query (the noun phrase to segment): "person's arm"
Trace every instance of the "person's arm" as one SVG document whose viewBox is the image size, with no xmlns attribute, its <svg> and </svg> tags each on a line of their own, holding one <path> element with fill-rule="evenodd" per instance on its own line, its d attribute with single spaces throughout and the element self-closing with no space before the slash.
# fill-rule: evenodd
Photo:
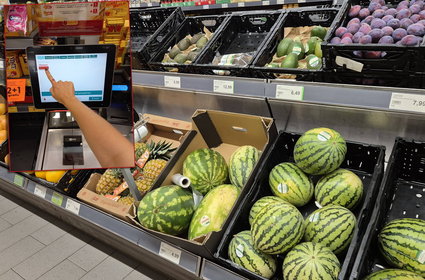
<svg viewBox="0 0 425 280">
<path fill-rule="evenodd" d="M 135 165 L 134 148 L 131 142 L 126 139 L 123 135 L 108 122 L 97 114 L 75 97 L 75 92 L 73 82 L 56 82 L 47 69 L 46 74 L 52 84 L 51 92 L 53 97 L 70 111 L 81 129 L 88 144 L 98 160 L 102 167 L 132 167 Z"/>
</svg>

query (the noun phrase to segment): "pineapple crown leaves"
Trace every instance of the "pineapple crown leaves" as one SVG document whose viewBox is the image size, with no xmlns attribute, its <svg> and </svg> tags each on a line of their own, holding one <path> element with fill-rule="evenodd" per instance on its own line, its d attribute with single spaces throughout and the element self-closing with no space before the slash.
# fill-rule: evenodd
<svg viewBox="0 0 425 280">
<path fill-rule="evenodd" d="M 171 157 L 171 153 L 175 151 L 178 148 L 170 148 L 172 144 L 164 140 L 157 143 L 156 143 L 152 141 L 147 144 L 148 149 L 150 152 L 150 159 L 163 159 L 167 160 Z"/>
<path fill-rule="evenodd" d="M 123 175 L 120 169 L 109 169 L 113 176 L 119 178 L 123 178 Z"/>
</svg>

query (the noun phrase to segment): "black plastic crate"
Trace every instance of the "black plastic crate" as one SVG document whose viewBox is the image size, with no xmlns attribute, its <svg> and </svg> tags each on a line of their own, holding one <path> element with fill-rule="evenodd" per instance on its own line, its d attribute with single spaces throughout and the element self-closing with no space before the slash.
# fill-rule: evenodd
<svg viewBox="0 0 425 280">
<path fill-rule="evenodd" d="M 343 168 L 349 169 L 358 175 L 362 180 L 364 187 L 364 195 L 362 203 L 357 206 L 353 211 L 357 219 L 357 223 L 352 241 L 348 249 L 338 256 L 341 264 L 341 272 L 339 276 L 341 280 L 346 279 L 350 272 L 353 261 L 370 218 L 374 203 L 383 175 L 384 167 L 385 147 L 347 141 L 347 152 L 346 157 L 341 166 Z M 262 197 L 272 195 L 268 182 L 269 174 L 273 167 L 282 162 L 293 162 L 293 150 L 296 142 L 301 135 L 296 133 L 285 132 L 281 131 L 278 137 L 267 154 L 251 192 L 246 196 L 246 200 L 243 202 L 244 208 L 239 208 L 230 223 L 227 229 L 215 255 L 217 259 L 218 263 L 250 279 L 265 279 L 231 262 L 228 257 L 228 247 L 230 242 L 234 235 L 244 230 L 249 230 L 250 226 L 248 222 L 249 212 L 253 204 Z M 312 212 L 317 209 L 313 200 L 305 206 L 298 208 L 305 218 Z M 271 279 L 282 279 L 282 273 L 281 268 L 285 255 L 278 255 L 278 263 L 276 275 Z M 319 178 L 315 176 L 312 181 L 316 183 Z"/>
<path fill-rule="evenodd" d="M 8 140 L 5 140 L 4 142 L 0 144 L 0 161 L 4 163 L 5 162 L 5 158 L 8 153 Z"/>
<path fill-rule="evenodd" d="M 226 74 L 234 76 L 250 76 L 249 67 L 252 63 L 255 56 L 261 49 L 262 44 L 266 39 L 270 32 L 272 32 L 278 23 L 280 18 L 285 14 L 281 11 L 264 11 L 260 12 L 255 12 L 233 13 L 230 17 L 219 31 L 199 55 L 192 65 L 192 69 L 195 73 L 212 74 L 217 74 L 217 71 L 226 71 Z M 223 55 L 237 53 L 248 53 L 253 51 L 253 56 L 251 60 L 245 67 L 230 65 L 223 66 L 215 65 L 211 65 L 217 54 Z"/>
<path fill-rule="evenodd" d="M 376 70 L 380 70 L 386 72 L 397 71 L 420 72 L 425 72 L 425 44 L 424 40 L 417 46 L 404 46 L 392 44 L 354 44 L 331 44 L 330 41 L 334 36 L 336 29 L 341 26 L 346 26 L 349 20 L 348 14 L 349 10 L 352 5 L 360 5 L 363 7 L 368 5 L 370 1 L 366 0 L 346 0 L 342 6 L 340 12 L 328 33 L 322 45 L 323 55 L 325 58 L 325 68 L 330 69 L 345 70 L 343 66 L 336 65 L 336 59 L 338 56 L 350 59 L 363 64 L 363 71 Z M 365 52 L 370 51 L 378 51 L 386 53 L 385 57 L 377 58 L 360 58 L 352 52 L 359 51 Z M 395 6 L 402 0 L 386 0 L 388 8 Z M 353 72 L 351 69 L 346 71 Z"/>
<path fill-rule="evenodd" d="M 214 33 L 212 36 L 211 41 L 214 38 L 222 23 L 224 23 L 228 16 L 220 15 L 213 15 L 211 16 L 204 16 L 188 17 L 179 25 L 177 29 L 172 35 L 169 39 L 162 47 L 159 52 L 156 53 L 149 62 L 149 66 L 152 70 L 161 71 L 167 71 L 167 68 L 177 68 L 179 72 L 189 72 L 190 64 L 168 64 L 162 63 L 164 56 L 171 48 L 188 35 L 194 35 L 200 32 L 204 32 L 204 27 L 208 28 L 209 31 Z M 209 43 L 208 43 L 203 47 L 206 49 Z"/>
<path fill-rule="evenodd" d="M 378 249 L 377 236 L 383 226 L 394 219 L 405 218 L 416 218 L 425 219 L 425 208 L 423 204 L 425 193 L 425 142 L 398 138 L 397 137 L 377 199 L 370 224 L 362 241 L 356 258 L 354 264 L 350 279 L 362 279 L 370 273 L 386 268 L 390 268 L 381 254 Z"/>
<path fill-rule="evenodd" d="M 330 27 L 340 10 L 336 8 L 301 8 L 290 10 L 281 18 L 276 29 L 272 31 L 268 38 L 263 44 L 262 48 L 254 59 L 251 68 L 254 76 L 260 78 L 268 78 L 273 79 L 280 74 L 295 74 L 297 80 L 313 81 L 316 73 L 321 71 L 321 69 L 317 70 L 301 69 L 294 69 L 274 67 L 265 67 L 266 64 L 271 62 L 277 50 L 278 43 L 284 38 L 284 32 L 286 27 L 290 27 L 313 26 L 320 25 L 324 27 Z"/>
<path fill-rule="evenodd" d="M 155 53 L 159 51 L 162 46 L 169 38 L 184 19 L 185 17 L 180 7 L 169 7 L 165 8 L 139 9 L 130 9 L 130 26 L 132 57 L 132 69 L 147 69 L 148 67 L 147 63 Z"/>
</svg>

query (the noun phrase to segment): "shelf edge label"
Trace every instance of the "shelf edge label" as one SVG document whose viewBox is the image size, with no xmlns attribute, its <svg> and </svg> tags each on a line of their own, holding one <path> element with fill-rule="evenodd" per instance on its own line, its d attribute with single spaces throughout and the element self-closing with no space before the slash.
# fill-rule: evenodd
<svg viewBox="0 0 425 280">
<path fill-rule="evenodd" d="M 38 196 L 42 198 L 45 198 L 46 196 L 47 189 L 44 187 L 36 184 L 34 189 L 34 193 L 37 197 Z"/>
<path fill-rule="evenodd" d="M 60 194 L 56 192 L 53 192 L 53 194 L 51 200 L 54 204 L 58 206 L 62 206 L 63 200 L 63 196 Z"/>
<path fill-rule="evenodd" d="M 180 250 L 169 245 L 167 243 L 161 242 L 159 251 L 159 255 L 177 264 L 181 263 L 180 262 L 181 254 L 181 250 Z"/>
<path fill-rule="evenodd" d="M 357 72 L 362 72 L 363 68 L 364 65 L 362 63 L 355 61 L 354 60 L 339 56 L 336 56 L 335 63 L 340 66 L 342 67 L 345 65 L 347 69 L 350 69 Z"/>
<path fill-rule="evenodd" d="M 80 207 L 80 203 L 74 201 L 70 199 L 67 199 L 65 207 L 65 209 L 77 215 L 79 215 Z"/>
<path fill-rule="evenodd" d="M 408 111 L 423 113 L 425 113 L 425 95 L 414 94 L 400 93 L 393 92 L 391 96 L 390 104 L 389 105 L 389 109 L 401 110 Z"/>
<path fill-rule="evenodd" d="M 170 76 L 164 76 L 164 85 L 165 87 L 176 88 L 181 88 L 181 81 L 180 77 Z"/>
<path fill-rule="evenodd" d="M 214 80 L 213 83 L 213 92 L 220 93 L 234 94 L 234 81 L 224 80 Z"/>
<path fill-rule="evenodd" d="M 300 86 L 279 85 L 278 85 L 276 85 L 276 93 L 275 97 L 279 99 L 290 100 L 299 101 L 303 101 L 304 99 L 304 87 Z"/>
<path fill-rule="evenodd" d="M 23 187 L 24 183 L 24 177 L 20 175 L 16 174 L 15 174 L 13 182 L 14 182 L 14 184 L 20 187 Z"/>
</svg>

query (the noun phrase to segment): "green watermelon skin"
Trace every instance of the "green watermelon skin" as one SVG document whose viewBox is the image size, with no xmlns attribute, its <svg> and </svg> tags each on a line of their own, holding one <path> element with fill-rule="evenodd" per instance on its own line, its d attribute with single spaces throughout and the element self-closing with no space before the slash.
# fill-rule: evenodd
<svg viewBox="0 0 425 280">
<path fill-rule="evenodd" d="M 240 188 L 232 185 L 220 185 L 212 190 L 204 197 L 193 215 L 189 228 L 188 238 L 192 240 L 208 234 L 213 231 L 220 231 L 223 225 L 227 219 L 240 193 Z"/>
<path fill-rule="evenodd" d="M 369 275 L 365 278 L 362 280 L 424 280 L 424 278 L 420 276 L 415 273 L 409 271 L 398 269 L 385 269 L 373 273 Z"/>
<path fill-rule="evenodd" d="M 297 245 L 287 254 L 282 265 L 283 277 L 286 280 L 310 280 L 314 279 L 331 280 L 337 280 L 340 270 L 340 264 L 338 259 L 330 249 L 318 243 L 306 242 Z"/>
<path fill-rule="evenodd" d="M 296 206 L 299 207 L 303 206 L 309 202 L 313 196 L 314 192 L 314 186 L 310 178 L 305 175 L 303 171 L 294 164 L 292 163 L 282 163 L 275 166 L 272 170 L 269 175 L 269 184 L 273 193 L 275 195 Z"/>
<path fill-rule="evenodd" d="M 378 236 L 378 241 L 381 253 L 389 263 L 396 267 L 417 273 L 423 277 L 425 277 L 425 221 L 420 219 L 405 218 L 394 220 L 385 225 Z"/>
<path fill-rule="evenodd" d="M 249 224 L 252 225 L 252 222 L 259 212 L 266 206 L 271 203 L 279 202 L 280 203 L 289 203 L 279 197 L 275 196 L 265 196 L 256 201 L 251 208 L 249 215 Z"/>
<path fill-rule="evenodd" d="M 269 279 L 276 273 L 277 263 L 275 258 L 262 252 L 255 248 L 252 242 L 251 233 L 248 229 L 247 231 L 243 231 L 235 235 L 234 236 L 229 245 L 228 252 L 229 257 L 231 261 L 256 274 Z"/>
<path fill-rule="evenodd" d="M 339 205 L 349 209 L 353 209 L 358 203 L 361 199 L 363 194 L 363 184 L 360 178 L 354 173 L 348 170 L 344 169 L 337 169 L 321 178 L 316 185 L 314 192 L 316 201 L 322 206 L 331 205 Z"/>
<path fill-rule="evenodd" d="M 137 213 L 140 224 L 147 228 L 172 235 L 177 235 L 188 229 L 194 210 L 194 205 L 193 196 L 191 192 L 178 186 L 172 185 L 168 186 L 163 186 L 147 193 L 141 201 L 140 201 Z"/>
<path fill-rule="evenodd" d="M 205 195 L 211 190 L 217 186 L 225 183 L 228 177 L 228 167 L 222 155 L 217 152 L 210 149 L 198 149 L 188 155 L 183 164 L 183 175 L 190 179 L 192 187 L 203 195 Z"/>
<path fill-rule="evenodd" d="M 251 234 L 254 245 L 256 248 L 267 254 L 278 254 L 287 252 L 293 247 L 302 239 L 304 231 L 304 222 L 303 217 L 297 208 L 287 203 L 277 203 L 270 203 L 259 212 L 252 222 L 251 230 Z"/>
<path fill-rule="evenodd" d="M 313 175 L 321 175 L 329 173 L 337 169 L 344 160 L 347 149 L 346 142 L 339 133 L 332 129 L 326 128 L 315 128 L 304 133 L 297 141 L 294 148 L 294 159 L 297 166 L 302 169 L 305 173 Z"/>
<path fill-rule="evenodd" d="M 258 161 L 260 154 L 259 150 L 252 146 L 246 145 L 247 146 L 242 146 L 235 150 L 230 159 L 229 166 L 229 176 L 231 184 L 232 184 L 238 187 L 243 188 L 250 176 L 253 169 Z"/>
<path fill-rule="evenodd" d="M 356 224 L 356 219 L 353 213 L 349 210 L 343 207 L 335 205 L 330 205 L 316 210 L 307 217 L 305 221 L 306 226 L 304 238 L 307 241 L 321 244 L 328 247 L 336 254 L 340 253 L 349 246 L 353 235 Z"/>
</svg>

